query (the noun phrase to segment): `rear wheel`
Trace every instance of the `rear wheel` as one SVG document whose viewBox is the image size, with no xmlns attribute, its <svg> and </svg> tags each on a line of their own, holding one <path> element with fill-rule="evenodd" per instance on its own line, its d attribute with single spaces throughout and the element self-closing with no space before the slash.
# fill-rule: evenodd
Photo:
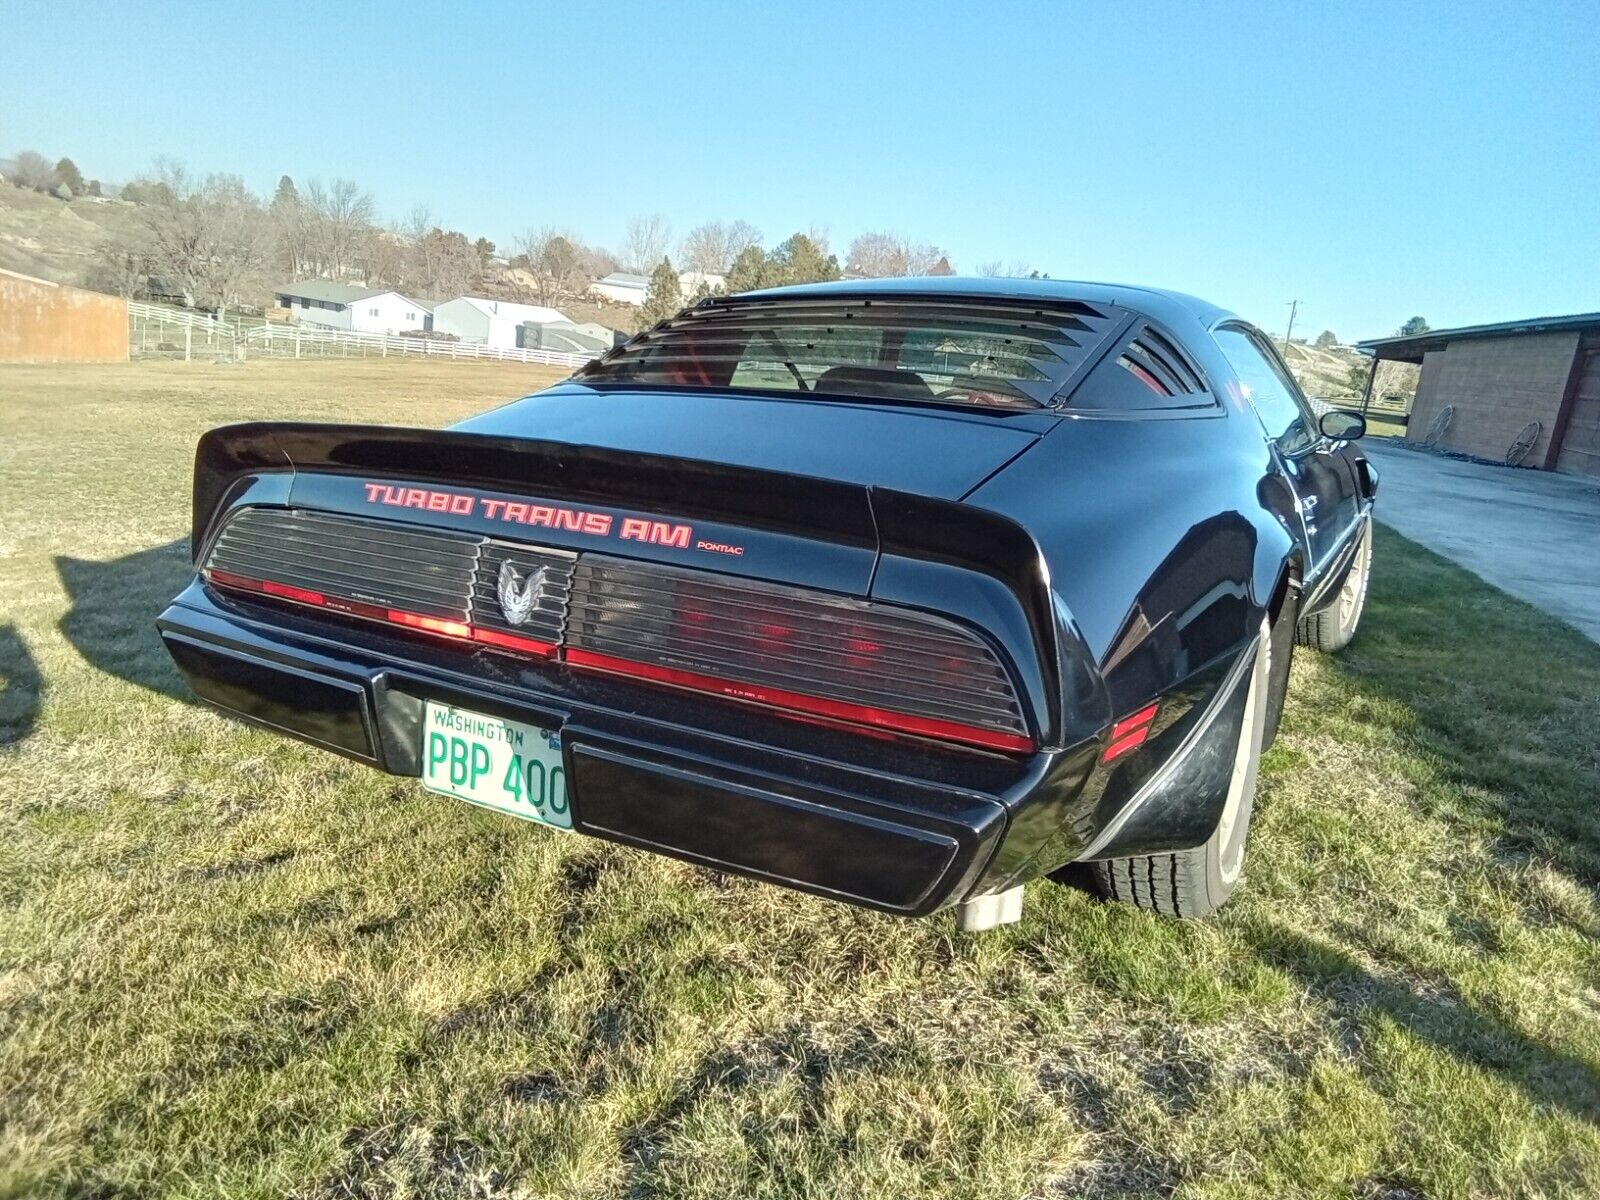
<svg viewBox="0 0 1600 1200">
<path fill-rule="evenodd" d="M 1372 526 L 1369 519 L 1362 531 L 1354 558 L 1335 602 L 1319 612 L 1309 615 L 1300 621 L 1296 633 L 1297 642 L 1325 653 L 1332 653 L 1343 649 L 1353 640 L 1363 612 L 1370 578 L 1372 551 Z"/>
<path fill-rule="evenodd" d="M 1179 852 L 1106 860 L 1092 864 L 1096 884 L 1104 896 L 1168 915 L 1190 917 L 1210 915 L 1224 903 L 1240 880 L 1248 831 L 1254 805 L 1258 765 L 1268 721 L 1272 651 L 1270 618 L 1262 619 L 1228 791 L 1218 825 L 1203 845 Z"/>
</svg>

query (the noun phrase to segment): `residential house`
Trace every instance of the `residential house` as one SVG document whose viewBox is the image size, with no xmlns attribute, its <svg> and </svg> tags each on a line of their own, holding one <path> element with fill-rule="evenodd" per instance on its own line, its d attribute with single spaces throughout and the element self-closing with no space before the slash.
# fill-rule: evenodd
<svg viewBox="0 0 1600 1200">
<path fill-rule="evenodd" d="M 589 290 L 592 295 L 609 302 L 635 306 L 643 306 L 648 292 L 649 279 L 643 275 L 615 271 L 592 284 Z"/>
<path fill-rule="evenodd" d="M 277 304 L 288 311 L 298 322 L 351 331 L 390 334 L 429 329 L 431 325 L 431 315 L 426 304 L 393 291 L 365 287 L 322 279 L 314 279 L 279 285 L 274 290 Z"/>
<path fill-rule="evenodd" d="M 686 301 L 690 299 L 703 287 L 714 293 L 726 292 L 726 277 L 722 274 L 691 271 L 684 271 L 679 274 L 681 292 Z"/>
</svg>

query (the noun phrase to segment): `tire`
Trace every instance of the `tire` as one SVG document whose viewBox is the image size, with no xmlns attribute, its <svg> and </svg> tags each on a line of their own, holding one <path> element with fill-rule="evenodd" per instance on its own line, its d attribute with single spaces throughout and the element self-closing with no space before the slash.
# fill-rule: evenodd
<svg viewBox="0 0 1600 1200">
<path fill-rule="evenodd" d="M 1198 917 L 1213 914 L 1229 897 L 1241 878 L 1246 841 L 1255 799 L 1258 766 L 1266 731 L 1270 691 L 1272 632 L 1270 618 L 1264 616 L 1259 631 L 1229 789 L 1218 824 L 1205 844 L 1183 851 L 1100 861 L 1092 864 L 1096 885 L 1104 896 L 1169 916 Z"/>
<path fill-rule="evenodd" d="M 1360 535 L 1355 556 L 1338 596 L 1331 605 L 1302 619 L 1297 626 L 1296 637 L 1298 644 L 1326 653 L 1335 653 L 1345 648 L 1354 638 L 1363 612 L 1370 580 L 1372 555 L 1372 522 L 1368 520 Z"/>
</svg>

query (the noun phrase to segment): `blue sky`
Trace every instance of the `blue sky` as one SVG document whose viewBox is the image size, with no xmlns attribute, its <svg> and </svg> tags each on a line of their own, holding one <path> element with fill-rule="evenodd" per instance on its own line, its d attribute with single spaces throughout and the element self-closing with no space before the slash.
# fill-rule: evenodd
<svg viewBox="0 0 1600 1200">
<path fill-rule="evenodd" d="M 200 171 L 231 170 L 266 192 L 279 177 L 355 177 L 393 218 L 425 201 L 445 225 L 506 244 L 530 225 L 570 226 L 588 240 L 615 246 L 630 214 L 660 211 L 680 234 L 706 218 L 749 219 L 772 241 L 825 224 L 840 255 L 856 232 L 884 228 L 947 247 L 958 270 L 992 259 L 1024 259 L 1055 276 L 1153 283 L 1196 292 L 1281 332 L 1291 299 L 1302 300 L 1301 328 L 1352 337 L 1384 335 L 1415 312 L 1440 326 L 1600 308 L 1600 11 L 1593 0 L 1554 4 L 1351 4 L 785 3 L 320 5 L 297 16 L 285 5 L 100 6 L 11 0 L 0 50 L 0 154 L 27 148 L 73 157 L 87 175 L 122 181 L 166 153 Z"/>
</svg>

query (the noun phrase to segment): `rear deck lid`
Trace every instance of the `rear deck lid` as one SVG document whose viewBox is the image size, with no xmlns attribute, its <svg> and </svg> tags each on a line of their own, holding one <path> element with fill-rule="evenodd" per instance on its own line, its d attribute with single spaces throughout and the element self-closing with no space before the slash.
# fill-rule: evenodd
<svg viewBox="0 0 1600 1200">
<path fill-rule="evenodd" d="M 943 499 L 959 499 L 1035 441 L 1056 419 L 1047 412 L 981 413 L 885 406 L 849 401 L 803 400 L 677 391 L 627 390 L 566 384 L 452 426 L 457 431 L 505 437 L 521 437 L 631 452 L 642 452 L 886 488 Z"/>
</svg>

